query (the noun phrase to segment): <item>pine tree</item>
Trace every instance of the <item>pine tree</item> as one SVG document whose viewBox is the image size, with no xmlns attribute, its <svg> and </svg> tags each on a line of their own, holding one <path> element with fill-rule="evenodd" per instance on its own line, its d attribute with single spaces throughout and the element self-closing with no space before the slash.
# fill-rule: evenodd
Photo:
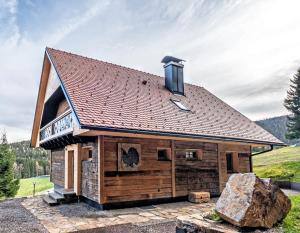
<svg viewBox="0 0 300 233">
<path fill-rule="evenodd" d="M 300 69 L 298 69 L 297 73 L 296 73 L 290 81 L 291 81 L 290 88 L 287 93 L 287 96 L 284 101 L 284 105 L 288 111 L 292 112 L 291 113 L 288 117 L 287 127 L 288 131 L 286 135 L 287 139 L 295 139 L 300 138 Z"/>
<path fill-rule="evenodd" d="M 3 133 L 1 138 L 0 145 L 0 198 L 7 197 L 14 197 L 16 194 L 19 188 L 19 181 L 18 179 L 14 179 L 14 172 L 15 154 L 10 148 L 7 142 L 6 135 L 6 133 Z"/>
</svg>

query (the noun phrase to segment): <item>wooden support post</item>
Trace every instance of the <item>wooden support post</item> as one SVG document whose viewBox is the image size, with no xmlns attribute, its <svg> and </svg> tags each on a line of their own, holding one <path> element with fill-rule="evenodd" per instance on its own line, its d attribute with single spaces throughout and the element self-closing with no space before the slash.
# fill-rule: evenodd
<svg viewBox="0 0 300 233">
<path fill-rule="evenodd" d="M 251 174 L 253 171 L 253 167 L 252 154 L 252 146 L 250 146 L 249 160 L 250 170 Z"/>
<path fill-rule="evenodd" d="M 65 150 L 65 184 L 65 189 L 68 189 L 73 188 L 73 164 L 72 160 L 74 159 L 74 155 L 73 151 L 69 150 L 68 147 Z"/>
<path fill-rule="evenodd" d="M 77 195 L 80 195 L 81 193 L 81 160 L 82 162 L 81 155 L 81 146 L 80 144 L 76 144 L 75 146 L 74 144 L 74 190 Z"/>
<path fill-rule="evenodd" d="M 223 147 L 222 144 L 219 143 L 218 146 L 218 167 L 219 183 L 219 188 L 220 194 L 223 190 L 223 186 L 222 188 L 223 180 L 223 176 L 222 161 L 222 151 Z"/>
<path fill-rule="evenodd" d="M 79 195 L 81 194 L 81 145 L 79 144 L 72 144 L 74 145 L 69 145 L 65 147 L 65 189 L 73 189 L 76 194 Z"/>
<path fill-rule="evenodd" d="M 234 172 L 239 172 L 240 168 L 239 170 L 239 160 L 238 151 L 237 153 L 236 151 L 232 153 L 233 157 L 232 160 L 233 158 L 233 168 Z"/>
<path fill-rule="evenodd" d="M 174 140 L 171 140 L 171 145 L 172 161 L 171 159 L 172 163 L 172 174 L 171 172 L 172 178 L 172 197 L 176 197 L 176 183 L 175 164 L 176 160 L 175 149 Z"/>
<path fill-rule="evenodd" d="M 106 200 L 104 188 L 104 136 L 98 136 L 98 201 L 100 204 L 104 204 Z"/>
</svg>

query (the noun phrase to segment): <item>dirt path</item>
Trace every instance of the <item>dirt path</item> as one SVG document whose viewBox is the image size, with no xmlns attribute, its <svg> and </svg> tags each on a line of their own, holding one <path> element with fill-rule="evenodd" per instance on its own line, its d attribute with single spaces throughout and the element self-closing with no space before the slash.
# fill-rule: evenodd
<svg viewBox="0 0 300 233">
<path fill-rule="evenodd" d="M 48 232 L 30 212 L 21 205 L 21 201 L 24 200 L 20 198 L 20 199 L 9 200 L 0 202 L 0 233 L 17 233 L 21 232 L 28 233 L 44 233 Z"/>
</svg>

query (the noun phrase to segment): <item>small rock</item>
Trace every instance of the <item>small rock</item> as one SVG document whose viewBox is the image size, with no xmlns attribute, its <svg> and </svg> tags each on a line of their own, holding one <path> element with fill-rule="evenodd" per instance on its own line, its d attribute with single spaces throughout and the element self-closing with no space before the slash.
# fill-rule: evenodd
<svg viewBox="0 0 300 233">
<path fill-rule="evenodd" d="M 216 212 L 225 220 L 239 227 L 257 227 L 270 228 L 275 224 L 285 218 L 291 207 L 291 202 L 288 198 L 279 188 L 279 187 L 273 184 L 270 179 L 265 179 L 263 180 L 257 177 L 252 173 L 246 173 L 242 174 L 235 174 L 231 175 L 216 205 Z"/>
</svg>

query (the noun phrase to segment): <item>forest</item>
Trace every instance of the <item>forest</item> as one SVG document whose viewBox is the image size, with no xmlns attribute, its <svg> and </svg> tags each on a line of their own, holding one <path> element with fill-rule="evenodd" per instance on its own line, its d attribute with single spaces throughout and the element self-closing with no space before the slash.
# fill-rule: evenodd
<svg viewBox="0 0 300 233">
<path fill-rule="evenodd" d="M 290 140 L 286 138 L 287 128 L 287 115 L 283 115 L 285 116 L 274 117 L 262 120 L 256 121 L 256 123 L 272 134 L 279 139 L 289 145 L 300 145 L 300 139 L 294 139 Z"/>
<path fill-rule="evenodd" d="M 12 150 L 15 152 L 16 156 L 15 173 L 15 177 L 20 179 L 27 178 L 44 175 L 49 175 L 50 173 L 50 153 L 45 150 L 41 148 L 31 148 L 30 145 L 30 141 L 28 140 L 29 141 L 24 141 L 12 143 L 9 144 Z"/>
</svg>

